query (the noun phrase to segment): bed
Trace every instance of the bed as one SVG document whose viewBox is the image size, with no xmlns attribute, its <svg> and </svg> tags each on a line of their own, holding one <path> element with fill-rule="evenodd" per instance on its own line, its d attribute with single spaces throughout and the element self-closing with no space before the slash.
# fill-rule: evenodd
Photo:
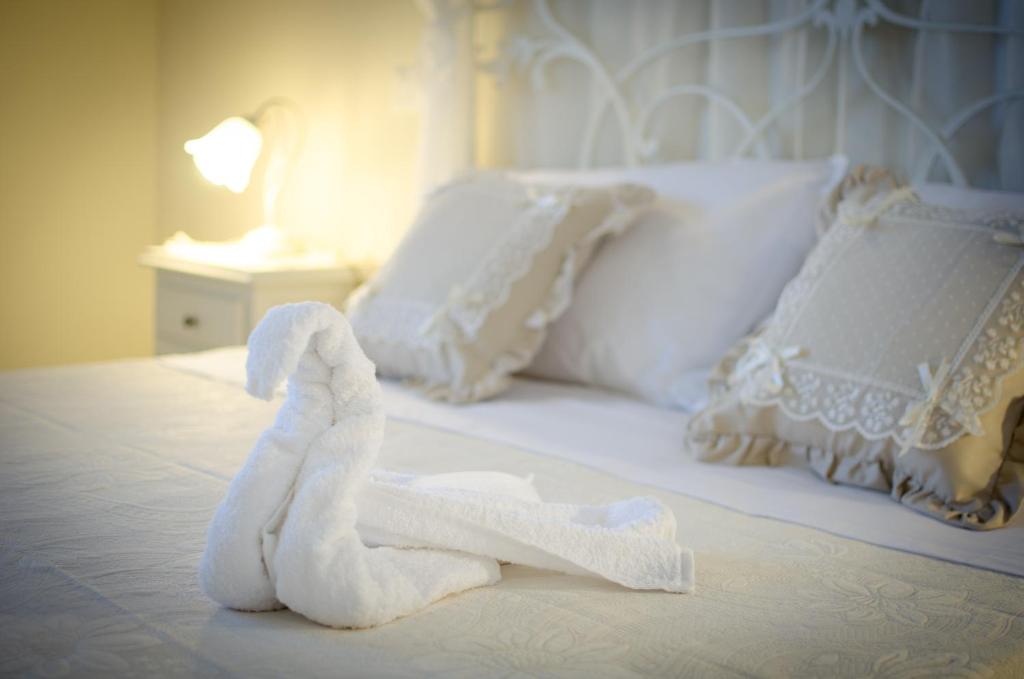
<svg viewBox="0 0 1024 679">
<path fill-rule="evenodd" d="M 655 496 L 678 520 L 677 540 L 696 555 L 696 591 L 686 594 L 631 590 L 597 579 L 504 564 L 501 582 L 444 599 L 422 611 L 370 630 L 330 630 L 288 610 L 249 614 L 220 607 L 201 593 L 197 573 L 210 519 L 260 432 L 270 426 L 285 393 L 266 403 L 244 393 L 246 347 L 231 347 L 201 353 L 2 373 L 0 381 L 0 673 L 6 676 L 507 676 L 1012 677 L 1024 675 L 1024 517 L 1019 513 L 998 530 L 965 531 L 903 507 L 880 492 L 824 483 L 801 465 L 731 466 L 698 463 L 680 453 L 690 414 L 633 394 L 519 375 L 490 400 L 458 405 L 431 400 L 402 380 L 382 379 L 387 425 L 379 466 L 416 474 L 491 469 L 533 478 L 545 500 L 599 504 L 630 496 Z M 550 69 L 555 91 L 519 100 L 523 109 L 500 118 L 526 125 L 514 163 L 527 167 L 657 164 L 664 153 L 699 155 L 739 140 L 738 156 L 804 158 L 839 152 L 904 170 L 928 199 L 939 201 L 951 185 L 1013 188 L 1021 154 L 1003 151 L 1021 126 L 1019 82 L 989 94 L 955 91 L 954 103 L 930 118 L 919 116 L 927 70 L 915 60 L 908 108 L 871 77 L 871 59 L 893 54 L 871 36 L 904 31 L 919 62 L 937 46 L 913 36 L 967 33 L 974 48 L 1012 59 L 1024 29 L 997 11 L 934 9 L 929 1 L 900 12 L 881 2 L 765 3 L 757 17 L 726 3 L 710 6 L 707 30 L 671 35 L 696 2 L 661 23 L 631 5 L 556 5 L 538 0 L 527 8 L 515 3 L 480 3 L 463 12 L 452 2 L 426 2 L 429 87 L 423 184 L 438 183 L 468 161 L 484 134 L 467 118 L 468 89 L 455 60 L 477 58 L 472 27 L 494 39 L 496 17 L 512 46 L 510 59 L 536 74 L 563 60 L 588 76 Z M 758 46 L 793 57 L 795 80 L 763 101 L 727 97 L 730 59 L 717 46 L 777 36 Z M 687 71 L 692 46 L 710 47 L 707 69 L 715 82 L 679 84 L 665 74 Z M 611 74 L 597 54 L 602 40 L 628 66 Z M 693 96 L 711 101 L 720 115 L 703 118 L 684 108 Z M 1004 197 L 980 192 L 957 194 L 986 208 Z M 985 132 L 967 124 L 980 112 L 1011 111 L 988 120 Z M 631 78 L 654 64 L 656 77 L 633 89 Z M 553 116 L 566 105 L 587 107 L 585 116 Z M 490 75 L 508 70 L 498 59 L 482 65 Z M 1019 209 L 1021 197 L 1003 193 L 1008 209 Z M 627 46 L 617 26 L 632 20 Z M 748 63 L 758 52 L 740 50 L 736 54 Z M 825 92 L 826 108 L 808 102 Z M 666 55 L 681 59 L 656 69 Z"/>
<path fill-rule="evenodd" d="M 265 676 L 521 676 L 530 675 L 613 676 L 690 675 L 743 676 L 1018 676 L 1024 669 L 1024 522 L 997 531 L 977 534 L 945 527 L 866 491 L 835 492 L 804 473 L 781 469 L 734 469 L 680 462 L 668 454 L 679 432 L 678 413 L 592 389 L 519 380 L 505 399 L 460 409 L 429 403 L 394 382 L 385 384 L 389 423 L 381 465 L 421 472 L 487 469 L 534 475 L 544 495 L 572 502 L 600 502 L 628 495 L 654 495 L 671 506 L 679 521 L 679 541 L 695 549 L 699 587 L 693 595 L 635 592 L 592 579 L 505 566 L 501 584 L 452 597 L 416 615 L 372 630 L 343 632 L 318 627 L 289 611 L 251 614 L 222 610 L 199 592 L 196 571 L 210 515 L 258 432 L 270 423 L 277 405 L 249 398 L 241 388 L 243 347 L 202 354 L 8 373 L 0 378 L 5 448 L 2 480 L 3 616 L 0 666 L 5 674 Z M 796 525 L 781 515 L 766 517 L 747 514 L 761 492 L 783 492 L 794 502 L 818 507 L 817 527 Z M 624 426 L 641 426 L 650 434 L 630 444 L 621 434 Z M 984 549 L 956 543 L 955 538 L 987 541 Z M 906 533 L 871 530 L 887 523 Z M 967 548 L 981 563 L 966 565 Z"/>
</svg>

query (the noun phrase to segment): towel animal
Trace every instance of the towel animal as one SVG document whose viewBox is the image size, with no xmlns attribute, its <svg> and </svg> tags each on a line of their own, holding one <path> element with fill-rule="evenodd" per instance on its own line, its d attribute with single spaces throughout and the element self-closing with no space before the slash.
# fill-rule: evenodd
<svg viewBox="0 0 1024 679">
<path fill-rule="evenodd" d="M 566 572 L 601 576 L 629 587 L 684 592 L 693 587 L 692 554 L 674 543 L 675 523 L 672 513 L 655 500 L 640 498 L 598 507 L 542 503 L 530 480 L 488 471 L 419 476 L 372 470 L 383 438 L 385 418 L 373 364 L 365 357 L 344 317 L 327 304 L 303 303 L 273 308 L 250 336 L 247 391 L 269 401 L 281 380 L 288 378 L 287 396 L 272 427 L 264 432 L 228 490 L 211 523 L 200 567 L 200 585 L 211 598 L 229 608 L 256 612 L 287 607 L 319 623 L 335 627 L 355 628 L 379 625 L 418 610 L 447 595 L 500 580 L 498 559 Z"/>
</svg>

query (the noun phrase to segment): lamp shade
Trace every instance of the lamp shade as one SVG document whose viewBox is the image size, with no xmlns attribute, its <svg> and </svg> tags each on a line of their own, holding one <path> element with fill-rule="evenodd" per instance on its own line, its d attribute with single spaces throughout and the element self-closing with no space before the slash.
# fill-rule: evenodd
<svg viewBox="0 0 1024 679">
<path fill-rule="evenodd" d="M 243 117 L 233 116 L 224 120 L 202 137 L 187 141 L 184 145 L 184 150 L 192 156 L 195 164 L 203 176 L 213 184 L 223 186 L 236 193 L 242 193 L 248 186 L 252 170 L 261 152 L 263 141 L 261 132 L 253 123 Z"/>
</svg>

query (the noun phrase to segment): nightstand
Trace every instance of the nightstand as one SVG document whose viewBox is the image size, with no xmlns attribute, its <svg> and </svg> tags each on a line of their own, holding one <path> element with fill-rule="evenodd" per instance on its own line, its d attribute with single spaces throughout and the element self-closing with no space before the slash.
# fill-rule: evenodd
<svg viewBox="0 0 1024 679">
<path fill-rule="evenodd" d="M 249 334 L 270 307 L 285 303 L 312 300 L 327 302 L 340 309 L 345 299 L 358 282 L 356 273 L 351 267 L 340 265 L 263 269 L 240 268 L 179 258 L 168 253 L 161 247 L 154 246 L 146 250 L 138 259 L 139 263 L 156 270 L 155 348 L 157 354 L 180 353 L 246 343 Z"/>
</svg>

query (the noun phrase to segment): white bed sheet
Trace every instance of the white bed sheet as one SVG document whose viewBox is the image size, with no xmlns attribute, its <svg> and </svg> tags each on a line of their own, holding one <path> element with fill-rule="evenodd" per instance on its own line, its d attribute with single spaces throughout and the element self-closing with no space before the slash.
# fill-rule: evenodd
<svg viewBox="0 0 1024 679">
<path fill-rule="evenodd" d="M 750 514 L 804 525 L 865 542 L 1024 577 L 1024 521 L 1020 515 L 1002 529 L 982 533 L 948 526 L 897 504 L 884 493 L 828 484 L 803 468 L 730 467 L 697 463 L 686 459 L 680 448 L 686 416 L 678 411 L 653 406 L 625 396 L 568 384 L 517 379 L 512 388 L 497 399 L 470 405 L 454 406 L 429 400 L 393 381 L 384 382 L 385 403 L 390 417 L 452 431 L 576 462 L 635 482 L 652 485 Z M 245 347 L 234 347 L 197 354 L 168 356 L 160 359 L 166 366 L 236 384 L 244 383 Z"/>
</svg>

